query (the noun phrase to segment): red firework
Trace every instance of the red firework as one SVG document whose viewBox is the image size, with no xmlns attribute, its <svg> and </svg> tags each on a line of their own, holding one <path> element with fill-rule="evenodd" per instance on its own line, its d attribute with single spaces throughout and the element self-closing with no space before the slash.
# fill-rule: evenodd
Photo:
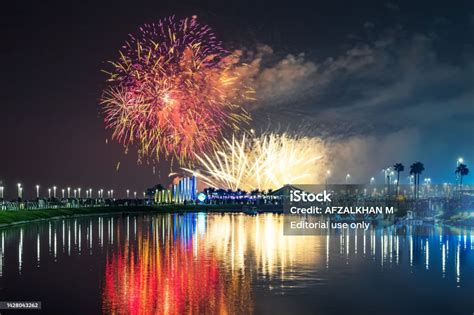
<svg viewBox="0 0 474 315">
<path fill-rule="evenodd" d="M 112 137 L 127 147 L 137 144 L 139 160 L 149 157 L 157 161 L 161 156 L 176 159 L 181 164 L 191 165 L 195 152 L 206 152 L 213 148 L 220 139 L 225 131 L 238 129 L 241 124 L 251 119 L 239 103 L 248 98 L 252 91 L 243 85 L 240 79 L 237 64 L 238 58 L 224 49 L 208 25 L 200 25 L 194 17 L 180 20 L 170 17 L 153 24 L 146 24 L 140 28 L 138 36 L 130 35 L 130 40 L 121 48 L 119 61 L 109 62 L 113 67 L 112 71 L 106 72 L 109 76 L 109 84 L 105 90 L 101 99 L 106 127 L 113 130 Z"/>
</svg>

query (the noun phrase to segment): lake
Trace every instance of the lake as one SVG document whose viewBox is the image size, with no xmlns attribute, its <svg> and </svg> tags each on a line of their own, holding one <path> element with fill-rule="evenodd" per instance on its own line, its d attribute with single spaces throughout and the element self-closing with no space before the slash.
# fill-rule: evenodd
<svg viewBox="0 0 474 315">
<path fill-rule="evenodd" d="M 121 215 L 72 218 L 32 223 L 0 230 L 0 296 L 2 301 L 42 301 L 42 311 L 29 311 L 28 314 L 163 314 L 203 313 L 210 314 L 467 314 L 474 314 L 474 228 L 452 229 L 440 226 L 423 227 L 423 234 L 408 226 L 397 232 L 393 227 L 382 227 L 363 231 L 313 236 L 283 236 L 283 215 L 273 214 L 256 215 L 188 213 L 178 214 Z"/>
</svg>

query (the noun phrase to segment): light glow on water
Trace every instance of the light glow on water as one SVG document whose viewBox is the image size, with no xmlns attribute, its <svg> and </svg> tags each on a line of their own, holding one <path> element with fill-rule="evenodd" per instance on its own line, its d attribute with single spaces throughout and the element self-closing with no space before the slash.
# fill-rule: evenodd
<svg viewBox="0 0 474 315">
<path fill-rule="evenodd" d="M 472 246 L 472 230 L 464 229 L 461 235 L 452 235 L 436 229 L 426 235 L 415 235 L 411 226 L 398 234 L 393 227 L 361 232 L 345 231 L 314 236 L 285 236 L 283 232 L 284 216 L 269 214 L 250 216 L 235 214 L 156 215 L 88 218 L 56 221 L 2 231 L 0 254 L 0 286 L 5 279 L 5 273 L 21 275 L 20 282 L 35 268 L 34 273 L 47 275 L 52 269 L 83 268 L 74 272 L 79 277 L 98 269 L 102 277 L 94 283 L 102 283 L 100 301 L 105 313 L 142 313 L 148 306 L 159 313 L 179 314 L 207 310 L 211 313 L 253 313 L 260 303 L 254 298 L 259 290 L 267 290 L 265 294 L 285 295 L 302 290 L 321 292 L 320 286 L 330 290 L 332 284 L 355 277 L 360 281 L 376 272 L 388 277 L 414 277 L 405 279 L 414 287 L 428 275 L 438 291 L 451 287 L 468 288 L 474 269 Z M 21 287 L 36 286 L 34 281 Z M 81 255 L 86 248 L 89 255 Z M 370 292 L 376 295 L 380 288 Z M 450 247 L 455 249 L 450 255 Z M 104 223 L 107 231 L 104 236 Z M 17 248 L 14 252 L 8 248 Z"/>
</svg>

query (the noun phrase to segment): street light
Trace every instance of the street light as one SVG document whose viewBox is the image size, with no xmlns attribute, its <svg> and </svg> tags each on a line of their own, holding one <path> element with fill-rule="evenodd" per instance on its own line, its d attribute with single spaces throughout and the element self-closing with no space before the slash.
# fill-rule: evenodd
<svg viewBox="0 0 474 315">
<path fill-rule="evenodd" d="M 78 188 L 78 197 L 81 198 L 81 188 Z"/>
<path fill-rule="evenodd" d="M 76 189 L 75 190 L 74 188 L 73 193 L 75 199 L 77 195 L 76 193 Z"/>
<path fill-rule="evenodd" d="M 329 170 L 327 170 L 326 173 L 326 187 L 328 184 L 328 180 L 331 175 L 331 171 Z"/>
<path fill-rule="evenodd" d="M 67 187 L 67 195 L 69 199 L 70 197 L 70 187 Z"/>
<path fill-rule="evenodd" d="M 390 180 L 391 176 L 395 175 L 394 174 L 393 170 L 389 167 L 386 169 L 382 169 L 382 171 L 384 174 L 384 179 L 385 183 L 389 185 L 391 184 Z"/>
<path fill-rule="evenodd" d="M 347 174 L 345 180 L 346 185 L 347 185 L 351 176 L 350 174 Z"/>
<path fill-rule="evenodd" d="M 138 198 L 137 197 L 137 192 L 135 190 L 134 195 L 134 199 Z"/>
<path fill-rule="evenodd" d="M 111 190 L 111 197 L 113 200 L 113 192 L 115 191 Z"/>
<path fill-rule="evenodd" d="M 51 196 L 51 188 L 48 188 L 48 197 L 50 200 Z"/>
<path fill-rule="evenodd" d="M 93 199 L 92 198 L 92 188 L 89 188 L 89 198 Z"/>
<path fill-rule="evenodd" d="M 127 199 L 129 199 L 129 189 L 126 190 Z"/>
<path fill-rule="evenodd" d="M 457 166 L 458 168 L 460 164 L 464 163 L 464 161 L 462 157 L 459 157 L 457 160 Z M 454 172 L 456 173 L 456 184 L 458 184 L 460 180 L 460 174 L 458 172 Z"/>
<path fill-rule="evenodd" d="M 36 196 L 38 200 L 39 198 L 39 190 L 40 186 L 38 185 L 36 185 Z"/>
<path fill-rule="evenodd" d="M 63 189 L 61 190 L 62 194 L 62 199 L 66 198 L 65 197 L 65 189 Z"/>
<path fill-rule="evenodd" d="M 56 193 L 57 187 L 55 186 L 53 186 L 53 197 L 56 198 Z"/>
<path fill-rule="evenodd" d="M 4 196 L 4 187 L 2 186 L 0 186 L 0 199 L 3 200 Z"/>
<path fill-rule="evenodd" d="M 370 185 L 376 184 L 375 183 L 375 179 L 376 178 L 372 177 L 370 179 Z"/>
<path fill-rule="evenodd" d="M 22 193 L 21 184 L 22 183 L 18 183 L 17 185 L 18 191 L 18 198 L 21 198 Z"/>
</svg>

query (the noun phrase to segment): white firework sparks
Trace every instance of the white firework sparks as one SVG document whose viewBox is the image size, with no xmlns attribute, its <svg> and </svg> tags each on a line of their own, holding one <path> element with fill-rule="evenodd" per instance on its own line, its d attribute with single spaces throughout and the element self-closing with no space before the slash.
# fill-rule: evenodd
<svg viewBox="0 0 474 315">
<path fill-rule="evenodd" d="M 215 187 L 235 190 L 240 189 L 249 191 L 254 189 L 265 190 L 278 188 L 286 184 L 314 184 L 320 179 L 324 172 L 324 165 L 325 147 L 321 140 L 317 138 L 291 136 L 285 133 L 281 134 L 267 133 L 259 137 L 252 135 L 244 134 L 240 140 L 234 136 L 231 140 L 225 139 L 223 144 L 218 147 L 213 154 L 196 154 L 197 160 L 203 169 L 195 175 L 208 185 Z M 189 169 L 182 168 L 188 172 L 195 172 Z"/>
</svg>

